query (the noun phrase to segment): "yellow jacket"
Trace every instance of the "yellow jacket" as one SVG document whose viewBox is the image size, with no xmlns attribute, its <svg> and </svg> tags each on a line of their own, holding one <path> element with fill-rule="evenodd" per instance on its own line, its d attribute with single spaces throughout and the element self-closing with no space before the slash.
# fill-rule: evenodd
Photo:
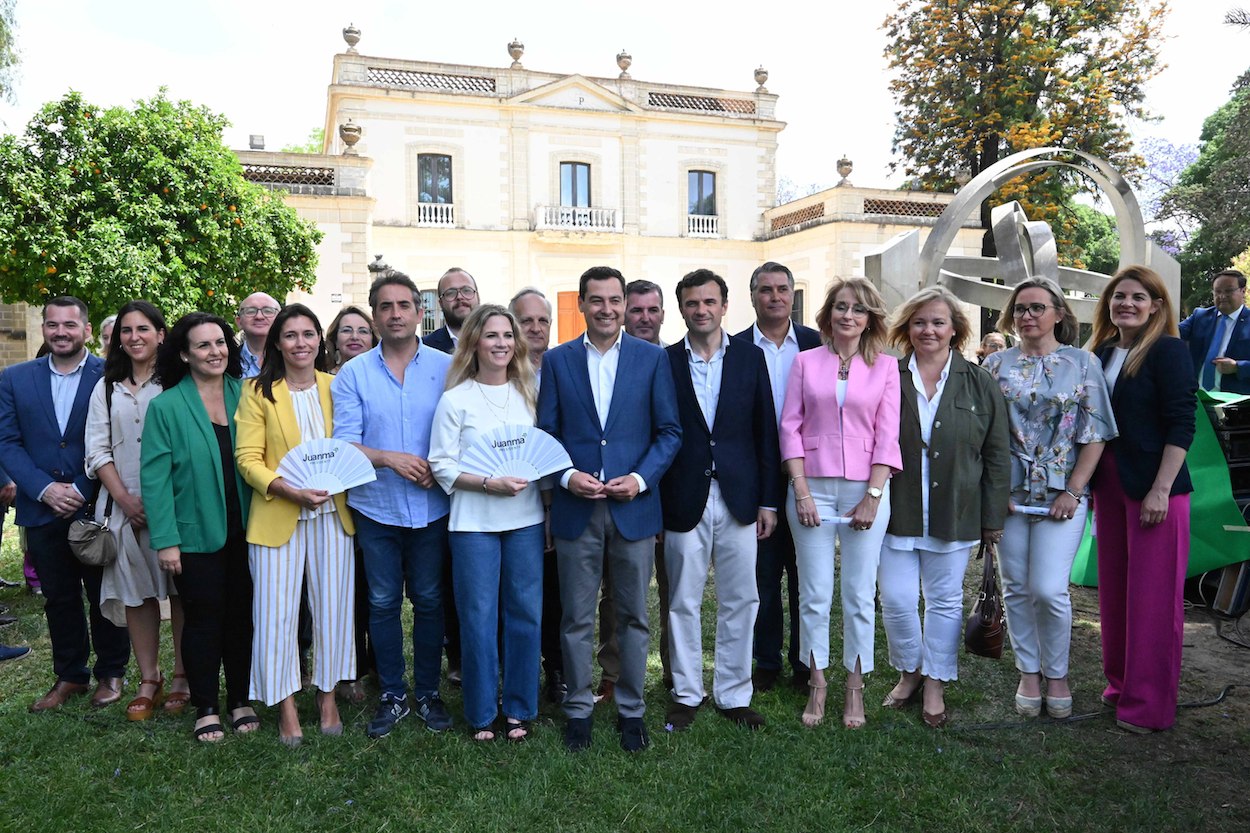
<svg viewBox="0 0 1250 833">
<path fill-rule="evenodd" d="M 301 434 L 285 380 L 276 381 L 271 389 L 276 402 L 270 402 L 250 379 L 244 382 L 235 421 L 237 433 L 236 458 L 238 470 L 253 492 L 247 526 L 247 541 L 252 544 L 274 547 L 287 543 L 293 536 L 300 512 L 299 504 L 277 497 L 268 492 L 269 483 L 278 478 L 276 469 L 287 452 L 301 443 Z M 333 376 L 318 371 L 317 385 L 328 437 L 332 434 L 333 409 L 330 387 Z M 354 534 L 354 526 L 346 504 L 346 493 L 333 496 L 340 522 L 347 534 Z"/>
</svg>

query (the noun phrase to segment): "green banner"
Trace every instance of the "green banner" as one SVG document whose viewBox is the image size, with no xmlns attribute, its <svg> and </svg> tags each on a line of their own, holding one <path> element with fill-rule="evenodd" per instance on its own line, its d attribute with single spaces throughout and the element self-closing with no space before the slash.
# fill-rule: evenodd
<svg viewBox="0 0 1250 833">
<path fill-rule="evenodd" d="M 1195 438 L 1189 450 L 1186 462 L 1194 484 L 1194 491 L 1191 495 L 1190 550 L 1187 575 L 1191 577 L 1218 568 L 1250 559 L 1250 529 L 1233 499 L 1228 464 L 1220 445 L 1205 404 L 1208 400 L 1227 406 L 1250 400 L 1250 396 L 1212 391 L 1198 390 Z M 1091 513 L 1071 573 L 1071 583 L 1083 586 L 1097 586 L 1096 534 Z"/>
</svg>

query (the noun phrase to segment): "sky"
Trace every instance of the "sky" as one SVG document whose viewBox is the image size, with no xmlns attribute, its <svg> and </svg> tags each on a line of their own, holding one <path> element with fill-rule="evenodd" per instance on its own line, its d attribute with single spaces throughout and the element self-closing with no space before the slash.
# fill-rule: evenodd
<svg viewBox="0 0 1250 833">
<path fill-rule="evenodd" d="M 868 187 L 897 187 L 903 177 L 889 172 L 894 121 L 880 26 L 896 0 L 862 0 L 837 4 L 740 2 L 679 3 L 648 0 L 580 6 L 549 0 L 479 0 L 474 4 L 444 3 L 303 0 L 299 4 L 266 0 L 16 0 L 17 42 L 22 55 L 13 104 L 0 102 L 0 132 L 19 132 L 36 109 L 73 88 L 97 106 L 124 105 L 168 87 L 172 98 L 187 99 L 225 114 L 233 124 L 224 135 L 230 147 L 245 148 L 249 133 L 263 133 L 269 150 L 302 141 L 322 123 L 333 55 L 346 49 L 340 30 L 351 22 L 363 31 L 358 51 L 366 55 L 501 67 L 510 65 L 506 45 L 516 36 L 527 46 L 522 63 L 532 70 L 615 77 L 615 55 L 623 48 L 633 56 L 632 75 L 639 80 L 752 91 L 756 66 L 769 69 L 768 90 L 779 95 L 778 117 L 788 125 L 779 138 L 778 176 L 790 178 L 803 194 L 809 185 L 830 186 L 837 181 L 835 161 L 844 154 L 854 161 L 853 184 Z M 1149 86 L 1148 105 L 1162 119 L 1132 126 L 1135 136 L 1156 136 L 1177 143 L 1197 143 L 1202 121 L 1227 99 L 1232 82 L 1250 66 L 1250 33 L 1222 24 L 1223 15 L 1240 0 L 1174 0 L 1162 59 L 1169 67 Z"/>
</svg>

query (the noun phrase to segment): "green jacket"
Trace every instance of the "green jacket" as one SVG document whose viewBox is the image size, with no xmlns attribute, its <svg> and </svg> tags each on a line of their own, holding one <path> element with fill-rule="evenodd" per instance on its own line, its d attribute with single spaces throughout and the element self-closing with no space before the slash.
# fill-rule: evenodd
<svg viewBox="0 0 1250 833">
<path fill-rule="evenodd" d="M 192 377 L 188 375 L 180 383 L 153 399 L 147 410 L 142 439 L 141 466 L 141 488 L 152 546 L 155 550 L 176 545 L 184 552 L 211 553 L 220 550 L 226 543 L 227 524 L 225 494 L 218 444 L 210 421 Z M 235 414 L 241 394 L 241 381 L 226 375 L 224 393 L 225 407 L 233 445 L 235 436 Z M 244 528 L 246 523 L 251 491 L 235 470 Z"/>
<path fill-rule="evenodd" d="M 900 415 L 900 440 L 903 468 L 890 482 L 891 515 L 887 532 L 897 536 L 918 537 L 923 534 L 922 488 L 929 488 L 929 534 L 943 541 L 980 540 L 983 529 L 1002 529 L 1007 512 L 1010 470 L 1009 423 L 1004 399 L 996 381 L 984 370 L 968 362 L 955 351 L 931 433 L 929 484 L 921 483 L 921 462 L 926 450 L 922 445 L 915 385 L 909 367 L 910 355 L 899 360 L 901 400 Z"/>
</svg>

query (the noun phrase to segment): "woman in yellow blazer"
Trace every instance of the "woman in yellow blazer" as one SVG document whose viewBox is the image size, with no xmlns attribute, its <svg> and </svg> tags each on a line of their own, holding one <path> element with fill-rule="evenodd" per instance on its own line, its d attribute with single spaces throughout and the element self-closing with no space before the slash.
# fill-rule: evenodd
<svg viewBox="0 0 1250 833">
<path fill-rule="evenodd" d="M 275 472 L 286 453 L 301 443 L 332 436 L 331 379 L 325 371 L 326 353 L 321 325 L 312 310 L 301 304 L 291 304 L 278 313 L 267 336 L 260 375 L 246 384 L 236 415 L 238 468 L 253 492 L 247 528 L 248 556 L 254 584 L 251 696 L 270 705 L 279 704 L 279 736 L 284 745 L 296 746 L 303 740 L 293 694 L 301 688 L 297 632 L 302 584 L 306 582 L 314 635 L 315 674 L 321 733 L 338 736 L 343 730 L 333 692 L 339 680 L 355 678 L 353 526 L 343 493 L 332 497 L 326 491 L 296 488 Z"/>
</svg>

